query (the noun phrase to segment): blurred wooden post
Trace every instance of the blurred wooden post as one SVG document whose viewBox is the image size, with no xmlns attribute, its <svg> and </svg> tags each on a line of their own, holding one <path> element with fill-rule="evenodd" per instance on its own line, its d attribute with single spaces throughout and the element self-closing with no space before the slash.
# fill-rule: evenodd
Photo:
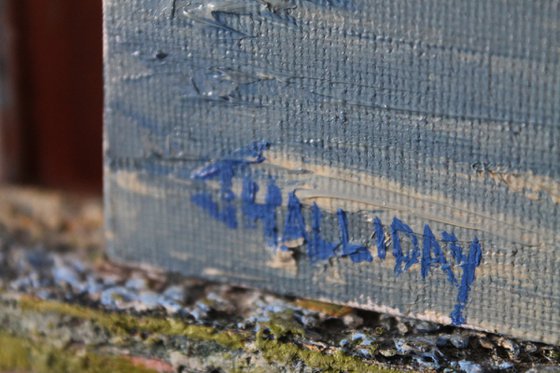
<svg viewBox="0 0 560 373">
<path fill-rule="evenodd" d="M 3 88 L 2 114 L 1 177 L 4 181 L 28 182 L 49 187 L 101 192 L 102 152 L 102 9 L 100 0 L 0 0 L 1 34 L 2 43 L 0 54 L 3 64 L 0 80 Z"/>
<path fill-rule="evenodd" d="M 22 175 L 23 160 L 22 147 L 22 129 L 19 115 L 17 81 L 18 71 L 16 57 L 16 41 L 17 36 L 15 26 L 14 10 L 15 1 L 9 0 L 0 0 L 0 182 L 11 182 L 20 180 Z"/>
</svg>

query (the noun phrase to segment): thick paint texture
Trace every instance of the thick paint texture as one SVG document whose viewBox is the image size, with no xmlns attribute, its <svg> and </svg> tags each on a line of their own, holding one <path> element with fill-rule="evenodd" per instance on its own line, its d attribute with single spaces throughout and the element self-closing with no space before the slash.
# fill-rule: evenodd
<svg viewBox="0 0 560 373">
<path fill-rule="evenodd" d="M 447 274 L 449 282 L 457 286 L 457 281 L 450 265 L 447 261 L 439 243 L 436 239 L 427 223 L 424 227 L 424 231 L 423 235 L 424 237 L 422 250 L 421 271 L 422 277 L 426 278 L 429 273 L 430 267 L 434 264 L 438 264 L 443 271 Z M 433 251 L 434 257 L 431 256 Z"/>
<path fill-rule="evenodd" d="M 307 240 L 306 227 L 302 211 L 302 207 L 300 202 L 296 195 L 294 191 L 289 194 L 287 207 L 288 209 L 287 216 L 285 221 L 284 228 L 282 236 L 282 240 L 285 244 L 291 241 L 303 240 Z M 281 249 L 286 250 L 287 246 L 283 245 Z"/>
<path fill-rule="evenodd" d="M 420 254 L 417 237 L 409 226 L 396 217 L 394 217 L 391 227 L 391 234 L 393 245 L 393 255 L 396 259 L 395 268 L 395 274 L 398 275 L 407 270 L 414 264 L 418 262 L 418 258 Z M 411 241 L 411 251 L 405 254 L 403 252 L 401 242 L 401 237 L 400 233 L 404 233 Z"/>
<path fill-rule="evenodd" d="M 322 213 L 319 207 L 316 203 L 313 203 L 311 210 L 312 219 L 311 230 L 311 239 L 307 246 L 307 256 L 312 263 L 316 263 L 321 261 L 325 261 L 335 256 L 335 250 L 339 247 L 337 243 L 327 241 L 322 237 L 321 230 L 321 223 Z"/>
<path fill-rule="evenodd" d="M 337 215 L 340 234 L 340 242 L 342 249 L 342 256 L 349 256 L 353 263 L 367 262 L 372 262 L 373 258 L 370 253 L 367 247 L 359 244 L 351 243 L 348 231 L 348 223 L 346 213 L 341 209 L 337 209 Z"/>
<path fill-rule="evenodd" d="M 453 324 L 458 325 L 465 323 L 465 318 L 463 315 L 463 311 L 467 304 L 471 287 L 475 279 L 475 270 L 480 265 L 482 258 L 482 250 L 479 242 L 476 237 L 471 243 L 468 256 L 461 262 L 462 272 L 461 282 L 457 298 L 457 303 L 451 315 Z"/>
<path fill-rule="evenodd" d="M 251 228 L 255 228 L 255 222 L 259 220 L 263 222 L 263 234 L 268 246 L 272 247 L 276 247 L 278 240 L 278 236 L 276 214 L 276 209 L 282 205 L 282 197 L 280 189 L 275 184 L 273 179 L 270 179 L 267 189 L 265 203 L 261 204 L 255 202 L 256 195 L 258 191 L 258 185 L 248 175 L 243 179 L 242 204 L 242 211 L 247 227 Z"/>
<path fill-rule="evenodd" d="M 204 191 L 192 195 L 191 200 L 194 204 L 204 210 L 215 219 L 223 223 L 229 228 L 234 229 L 238 227 L 236 208 L 234 204 L 235 196 L 232 189 L 234 174 L 247 168 L 250 164 L 259 163 L 264 160 L 263 151 L 270 145 L 265 142 L 256 142 L 235 152 L 232 156 L 210 164 L 192 173 L 191 178 L 197 180 L 219 180 L 220 184 L 220 199 L 222 203 L 220 205 L 209 192 Z M 262 209 L 255 206 L 252 207 L 248 206 L 246 211 L 251 215 L 248 217 L 266 219 L 265 226 L 270 227 L 275 221 L 266 220 L 271 218 L 270 214 L 263 214 Z M 246 192 L 244 188 L 244 200 L 253 198 L 256 191 L 249 188 L 256 188 L 256 185 L 249 185 Z M 271 191 L 272 195 L 269 197 L 273 199 L 278 197 L 274 195 L 275 191 Z M 273 230 L 271 227 L 267 234 L 273 236 Z M 269 238 L 275 240 L 274 236 Z M 273 203 L 278 203 L 278 201 L 273 201 Z M 255 214 L 261 214 L 255 217 Z"/>
<path fill-rule="evenodd" d="M 381 221 L 378 217 L 375 217 L 373 221 L 374 236 L 376 241 L 378 257 L 379 259 L 384 260 L 386 257 L 386 251 L 385 238 L 383 228 Z"/>
</svg>

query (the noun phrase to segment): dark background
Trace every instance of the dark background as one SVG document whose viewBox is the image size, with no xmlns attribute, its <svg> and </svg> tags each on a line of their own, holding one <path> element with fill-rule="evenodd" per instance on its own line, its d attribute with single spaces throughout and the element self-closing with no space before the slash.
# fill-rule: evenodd
<svg viewBox="0 0 560 373">
<path fill-rule="evenodd" d="M 102 0 L 0 0 L 0 79 L 0 182 L 30 184 L 87 193 L 100 193 L 102 184 L 102 112 L 103 100 L 102 77 Z"/>
</svg>

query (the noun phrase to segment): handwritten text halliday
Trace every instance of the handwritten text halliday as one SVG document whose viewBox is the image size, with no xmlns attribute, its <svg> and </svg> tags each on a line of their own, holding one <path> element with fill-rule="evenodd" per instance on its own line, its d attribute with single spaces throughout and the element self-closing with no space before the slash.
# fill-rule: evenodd
<svg viewBox="0 0 560 373">
<path fill-rule="evenodd" d="M 230 157 L 214 162 L 192 173 L 192 178 L 198 180 L 220 180 L 220 197 L 218 202 L 210 191 L 198 192 L 191 197 L 192 202 L 211 216 L 231 229 L 238 229 L 238 207 L 240 206 L 245 228 L 255 229 L 257 220 L 262 222 L 264 238 L 267 246 L 280 250 L 289 250 L 288 242 L 300 242 L 306 246 L 306 253 L 309 259 L 313 263 L 329 260 L 334 257 L 348 257 L 353 263 L 372 262 L 373 258 L 369 245 L 351 242 L 349 234 L 346 212 L 339 208 L 336 213 L 339 231 L 339 239 L 335 242 L 325 240 L 321 233 L 322 210 L 314 202 L 311 207 L 311 222 L 309 230 L 306 223 L 302 206 L 294 191 L 290 192 L 288 196 L 286 217 L 281 230 L 277 221 L 277 209 L 282 206 L 282 193 L 272 177 L 269 178 L 264 203 L 256 203 L 256 196 L 259 186 L 245 170 L 249 165 L 264 162 L 263 151 L 268 148 L 268 143 L 260 142 L 243 149 L 238 150 Z M 388 228 L 392 244 L 392 254 L 395 259 L 394 272 L 396 276 L 409 269 L 415 264 L 420 263 L 421 277 L 426 279 L 432 267 L 438 267 L 445 272 L 448 282 L 458 289 L 456 303 L 450 315 L 453 325 L 460 325 L 466 322 L 463 311 L 467 304 L 471 287 L 475 279 L 475 270 L 481 264 L 482 250 L 480 243 L 476 237 L 471 241 L 468 254 L 466 254 L 453 233 L 441 232 L 441 246 L 428 224 L 424 226 L 421 246 L 417 234 L 404 222 L 395 216 Z M 376 217 L 372 224 L 372 236 L 375 240 L 377 256 L 381 261 L 386 259 L 387 244 L 384 227 L 380 219 Z M 450 252 L 454 265 L 462 269 L 460 281 L 456 276 L 442 249 L 443 244 Z M 241 196 L 236 196 L 233 190 L 233 178 L 243 176 L 243 186 Z M 401 240 L 405 235 L 411 241 L 411 247 L 406 254 L 403 251 Z"/>
</svg>

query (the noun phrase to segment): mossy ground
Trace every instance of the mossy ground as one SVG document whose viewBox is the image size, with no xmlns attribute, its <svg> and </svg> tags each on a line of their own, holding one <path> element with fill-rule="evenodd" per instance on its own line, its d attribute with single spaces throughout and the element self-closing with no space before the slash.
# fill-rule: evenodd
<svg viewBox="0 0 560 373">
<path fill-rule="evenodd" d="M 265 358 L 275 363 L 288 364 L 292 363 L 297 360 L 304 362 L 306 366 L 313 368 L 319 369 L 323 372 L 348 372 L 381 373 L 396 373 L 400 371 L 366 363 L 362 360 L 355 357 L 346 355 L 340 351 L 330 354 L 316 351 L 300 347 L 292 343 L 283 342 L 276 340 L 269 340 L 263 335 L 263 331 L 257 334 L 257 340 L 256 344 L 258 348 L 263 354 Z"/>
<path fill-rule="evenodd" d="M 131 338 L 135 335 L 143 335 L 146 346 L 159 337 L 180 336 L 191 340 L 211 342 L 224 348 L 224 358 L 236 359 L 241 354 L 257 354 L 261 356 L 273 366 L 283 366 L 288 367 L 296 362 L 301 362 L 306 366 L 328 372 L 355 372 L 390 373 L 397 371 L 366 363 L 360 359 L 346 355 L 342 352 L 328 353 L 311 349 L 294 342 L 305 336 L 305 329 L 294 320 L 290 311 L 271 315 L 269 321 L 258 324 L 259 331 L 256 335 L 230 330 L 221 330 L 205 325 L 194 325 L 176 318 L 151 316 L 138 316 L 125 313 L 109 312 L 84 306 L 54 301 L 47 301 L 25 296 L 18 301 L 17 306 L 21 311 L 24 319 L 26 313 L 33 313 L 37 315 L 50 315 L 54 314 L 71 319 L 92 322 L 109 332 L 112 336 L 123 339 Z M 46 339 L 39 343 L 22 336 L 13 336 L 5 333 L 0 335 L 0 345 L 10 347 L 0 350 L 0 371 L 67 372 L 153 372 L 153 370 L 136 366 L 124 357 L 112 357 L 104 356 L 88 351 L 89 346 L 82 346 L 78 353 L 51 347 Z M 258 371 L 262 368 L 248 366 L 244 367 L 238 364 L 237 371 Z"/>
<path fill-rule="evenodd" d="M 226 331 L 219 331 L 209 326 L 188 324 L 175 318 L 161 317 L 136 316 L 123 313 L 106 312 L 82 306 L 52 301 L 45 301 L 26 297 L 21 300 L 21 309 L 46 313 L 57 313 L 83 320 L 92 321 L 118 336 L 129 336 L 133 333 L 139 333 L 160 334 L 168 336 L 182 336 L 199 340 L 212 341 L 229 348 L 236 349 L 242 349 L 247 336 L 240 332 Z"/>
<path fill-rule="evenodd" d="M 313 368 L 319 369 L 323 372 L 353 372 L 376 373 L 396 373 L 400 371 L 383 367 L 379 365 L 368 364 L 364 360 L 344 354 L 341 350 L 331 353 L 323 352 L 308 348 L 299 346 L 291 341 L 282 341 L 293 336 L 305 337 L 305 330 L 293 319 L 291 310 L 288 310 L 284 312 L 272 315 L 269 321 L 261 323 L 259 330 L 256 336 L 256 345 L 266 359 L 277 363 L 288 364 L 298 360 L 304 362 L 306 366 Z"/>
<path fill-rule="evenodd" d="M 17 372 L 50 373 L 73 373 L 77 372 L 90 373 L 156 373 L 155 370 L 136 365 L 130 360 L 122 356 L 105 356 L 83 350 L 73 349 L 59 349 L 49 346 L 48 340 L 32 341 L 28 339 L 9 335 L 4 333 L 0 333 L 0 371 Z"/>
</svg>

